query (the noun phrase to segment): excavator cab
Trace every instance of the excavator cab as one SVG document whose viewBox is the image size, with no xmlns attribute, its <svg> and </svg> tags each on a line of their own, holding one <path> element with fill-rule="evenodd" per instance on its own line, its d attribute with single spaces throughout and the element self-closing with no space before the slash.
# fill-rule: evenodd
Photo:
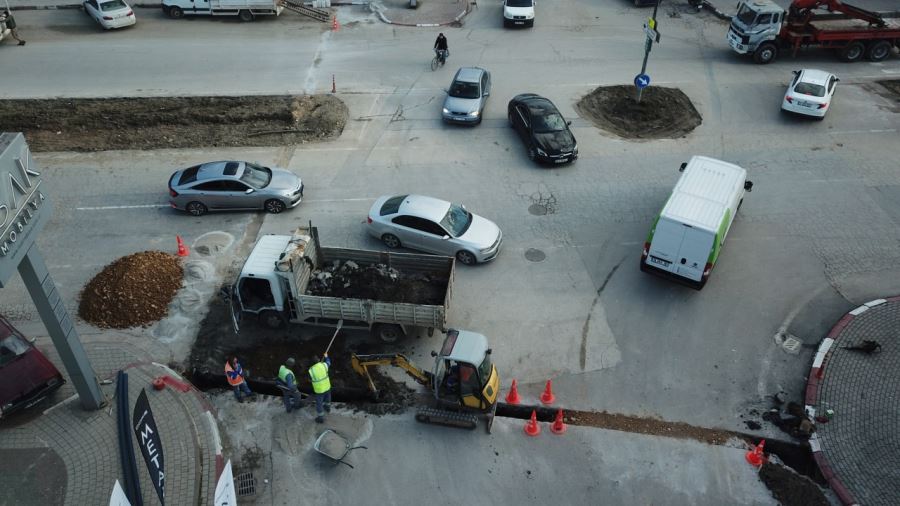
<svg viewBox="0 0 900 506">
<path fill-rule="evenodd" d="M 463 330 L 449 329 L 440 352 L 431 354 L 435 357 L 433 389 L 438 403 L 447 407 L 453 405 L 485 412 L 493 409 L 496 403 L 499 389 L 499 376 L 490 358 L 492 350 L 487 347 L 487 338 L 480 334 Z"/>
</svg>

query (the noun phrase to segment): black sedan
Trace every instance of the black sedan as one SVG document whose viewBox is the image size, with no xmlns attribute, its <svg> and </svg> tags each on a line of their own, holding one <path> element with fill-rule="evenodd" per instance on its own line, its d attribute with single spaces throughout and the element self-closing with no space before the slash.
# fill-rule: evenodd
<svg viewBox="0 0 900 506">
<path fill-rule="evenodd" d="M 551 101 L 536 94 L 528 93 L 515 96 L 508 104 L 508 116 L 511 126 L 516 129 L 526 145 L 529 158 L 540 162 L 556 164 L 571 162 L 577 159 L 578 153 L 576 141 L 568 126 L 572 123 L 565 120 Z"/>
</svg>

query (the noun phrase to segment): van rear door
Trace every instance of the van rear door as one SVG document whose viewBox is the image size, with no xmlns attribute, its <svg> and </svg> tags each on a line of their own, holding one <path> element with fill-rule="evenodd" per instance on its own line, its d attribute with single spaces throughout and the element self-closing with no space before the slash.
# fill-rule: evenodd
<svg viewBox="0 0 900 506">
<path fill-rule="evenodd" d="M 679 251 L 683 238 L 684 233 L 682 225 L 664 218 L 660 218 L 657 223 L 652 237 L 648 256 L 646 260 L 647 265 L 661 269 L 669 272 L 676 273 L 675 261 Z"/>
<path fill-rule="evenodd" d="M 684 230 L 683 238 L 676 263 L 676 274 L 694 281 L 701 281 L 706 264 L 713 247 L 714 235 L 708 231 L 694 228 L 687 225 L 681 225 Z"/>
</svg>

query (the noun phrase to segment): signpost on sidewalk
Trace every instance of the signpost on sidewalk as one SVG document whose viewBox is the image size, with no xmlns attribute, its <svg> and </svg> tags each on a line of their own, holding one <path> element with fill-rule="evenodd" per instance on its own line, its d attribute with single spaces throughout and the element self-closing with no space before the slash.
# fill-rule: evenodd
<svg viewBox="0 0 900 506">
<path fill-rule="evenodd" d="M 660 43 L 660 35 L 657 29 L 658 24 L 656 18 L 659 5 L 662 0 L 656 0 L 652 16 L 648 19 L 647 23 L 642 26 L 646 36 L 645 43 L 645 52 L 640 73 L 635 78 L 635 85 L 637 90 L 636 101 L 640 104 L 643 89 L 648 86 L 650 80 L 646 73 L 646 70 L 649 54 L 652 48 L 653 43 Z"/>
</svg>

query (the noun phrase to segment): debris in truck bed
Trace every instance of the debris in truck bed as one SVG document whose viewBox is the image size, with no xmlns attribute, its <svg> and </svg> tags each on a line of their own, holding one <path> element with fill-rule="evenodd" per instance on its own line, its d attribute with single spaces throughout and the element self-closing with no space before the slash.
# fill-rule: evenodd
<svg viewBox="0 0 900 506">
<path fill-rule="evenodd" d="M 145 251 L 122 257 L 108 265 L 87 284 L 81 294 L 78 313 L 82 319 L 100 328 L 128 328 L 138 326 L 146 326 L 161 319 L 166 315 L 169 304 L 182 284 L 183 271 L 179 258 L 174 255 L 158 251 Z"/>
<path fill-rule="evenodd" d="M 313 270 L 307 293 L 311 295 L 348 298 L 371 299 L 381 301 L 433 305 L 443 304 L 447 282 L 447 277 L 435 273 L 427 274 L 423 273 L 407 274 L 382 264 L 361 266 L 357 262 L 336 260 L 325 264 L 322 269 Z"/>
</svg>

